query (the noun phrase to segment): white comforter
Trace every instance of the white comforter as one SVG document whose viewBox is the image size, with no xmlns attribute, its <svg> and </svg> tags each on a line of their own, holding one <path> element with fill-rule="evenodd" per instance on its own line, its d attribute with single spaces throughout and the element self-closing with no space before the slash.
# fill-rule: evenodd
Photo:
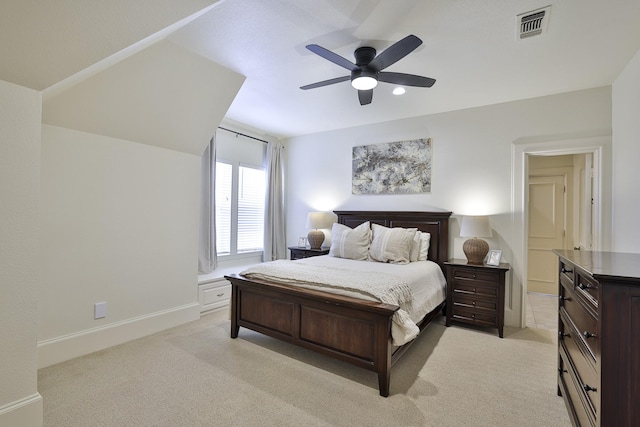
<svg viewBox="0 0 640 427">
<path fill-rule="evenodd" d="M 432 261 L 420 261 L 403 265 L 366 261 L 358 261 L 328 256 L 319 256 L 294 261 L 278 261 L 259 264 L 242 272 L 245 276 L 268 279 L 352 297 L 388 303 L 400 306 L 393 318 L 392 335 L 394 345 L 401 345 L 415 338 L 420 330 L 415 324 L 445 299 L 446 280 L 439 266 Z"/>
</svg>

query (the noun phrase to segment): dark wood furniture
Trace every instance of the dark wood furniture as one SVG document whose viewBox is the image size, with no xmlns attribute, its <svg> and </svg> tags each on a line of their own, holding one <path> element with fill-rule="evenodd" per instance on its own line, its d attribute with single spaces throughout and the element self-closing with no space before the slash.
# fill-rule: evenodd
<svg viewBox="0 0 640 427">
<path fill-rule="evenodd" d="M 447 282 L 446 326 L 450 326 L 452 321 L 488 327 L 497 328 L 499 337 L 503 338 L 504 322 L 505 276 L 510 267 L 508 263 L 502 263 L 498 266 L 491 266 L 484 264 L 468 264 L 466 259 L 452 259 L 445 262 Z"/>
<path fill-rule="evenodd" d="M 637 426 L 640 421 L 640 254 L 561 250 L 553 250 L 559 256 L 559 291 L 558 394 L 563 396 L 573 424 L 579 426 Z"/>
<path fill-rule="evenodd" d="M 380 396 L 389 396 L 391 367 L 409 347 L 413 340 L 401 347 L 393 347 L 391 335 L 392 316 L 399 306 L 346 297 L 319 291 L 265 281 L 249 279 L 239 275 L 224 276 L 232 283 L 231 318 L 231 338 L 237 338 L 241 326 L 306 348 L 377 373 Z M 450 212 L 391 212 L 369 211 L 336 211 L 338 222 L 353 228 L 366 221 L 390 227 L 415 227 L 432 235 L 428 257 L 442 266 L 448 255 L 449 225 Z M 421 331 L 442 309 L 443 303 L 425 317 L 419 325 Z"/>
<path fill-rule="evenodd" d="M 325 247 L 318 249 L 313 249 L 302 246 L 292 246 L 287 248 L 290 250 L 290 259 L 293 260 L 307 258 L 315 256 L 325 255 L 329 253 L 329 248 Z"/>
</svg>

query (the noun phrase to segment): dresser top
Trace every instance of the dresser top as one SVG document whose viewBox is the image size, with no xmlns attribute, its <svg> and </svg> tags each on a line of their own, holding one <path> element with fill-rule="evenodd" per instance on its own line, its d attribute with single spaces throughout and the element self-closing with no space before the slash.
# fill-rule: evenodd
<svg viewBox="0 0 640 427">
<path fill-rule="evenodd" d="M 552 252 L 563 258 L 580 267 L 599 281 L 609 279 L 623 280 L 640 285 L 640 254 L 632 253 L 603 252 L 576 250 L 556 250 Z"/>
</svg>

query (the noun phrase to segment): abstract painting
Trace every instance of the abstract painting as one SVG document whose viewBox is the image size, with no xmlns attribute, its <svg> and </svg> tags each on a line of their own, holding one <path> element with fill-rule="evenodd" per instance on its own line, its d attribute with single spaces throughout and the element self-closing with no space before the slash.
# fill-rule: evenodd
<svg viewBox="0 0 640 427">
<path fill-rule="evenodd" d="M 352 156 L 352 194 L 398 194 L 423 193 L 431 191 L 431 167 L 432 151 L 431 138 L 359 146 L 353 147 Z"/>
</svg>

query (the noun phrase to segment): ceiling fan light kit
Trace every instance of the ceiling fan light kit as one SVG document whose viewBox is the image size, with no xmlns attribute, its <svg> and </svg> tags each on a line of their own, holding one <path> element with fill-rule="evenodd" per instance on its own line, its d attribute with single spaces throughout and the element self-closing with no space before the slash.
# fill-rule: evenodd
<svg viewBox="0 0 640 427">
<path fill-rule="evenodd" d="M 308 50 L 346 69 L 351 71 L 351 75 L 331 79 L 307 85 L 300 87 L 304 90 L 316 88 L 351 80 L 352 86 L 358 90 L 358 96 L 361 105 L 371 104 L 374 89 L 379 81 L 399 85 L 421 87 L 432 87 L 436 79 L 410 74 L 391 72 L 384 72 L 383 70 L 406 56 L 423 43 L 416 35 L 409 35 L 391 46 L 376 56 L 376 51 L 373 47 L 363 46 L 355 50 L 354 55 L 356 60 L 356 64 L 314 43 L 306 46 Z"/>
<path fill-rule="evenodd" d="M 377 86 L 378 82 L 376 78 L 371 76 L 362 76 L 362 75 L 352 79 L 351 83 L 353 88 L 360 90 L 369 90 L 374 88 Z"/>
</svg>

